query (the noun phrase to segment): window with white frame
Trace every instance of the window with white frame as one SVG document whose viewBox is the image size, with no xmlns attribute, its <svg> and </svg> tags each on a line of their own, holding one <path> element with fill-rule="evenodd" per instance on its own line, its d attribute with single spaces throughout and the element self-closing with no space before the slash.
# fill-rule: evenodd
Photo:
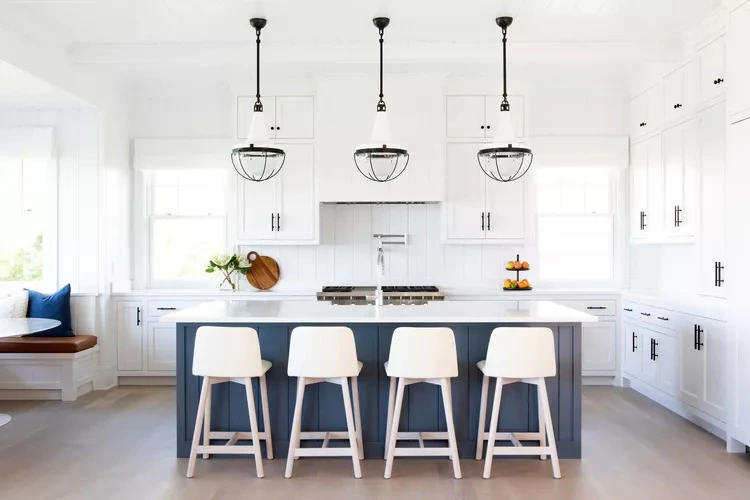
<svg viewBox="0 0 750 500">
<path fill-rule="evenodd" d="M 605 285 L 614 283 L 614 216 L 616 175 L 613 170 L 606 168 L 580 168 L 559 167 L 555 168 L 539 168 L 535 170 L 537 209 L 537 244 L 539 261 L 537 267 L 540 281 L 564 285 Z"/>
<path fill-rule="evenodd" d="M 172 286 L 210 282 L 212 277 L 204 271 L 211 255 L 224 252 L 226 244 L 225 187 L 226 180 L 224 171 L 213 169 L 170 169 L 145 171 L 144 176 L 149 233 L 148 254 L 149 282 L 151 287 Z"/>
</svg>

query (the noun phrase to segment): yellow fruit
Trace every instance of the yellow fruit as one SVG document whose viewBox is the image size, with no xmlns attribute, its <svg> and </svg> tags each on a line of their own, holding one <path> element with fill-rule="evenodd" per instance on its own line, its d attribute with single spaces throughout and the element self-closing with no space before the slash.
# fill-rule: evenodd
<svg viewBox="0 0 750 500">
<path fill-rule="evenodd" d="M 513 261 L 509 261 L 506 265 L 506 269 L 510 270 L 514 269 L 514 263 Z"/>
<path fill-rule="evenodd" d="M 510 288 L 511 284 L 511 280 L 509 279 L 505 279 L 504 284 L 504 288 Z"/>
</svg>

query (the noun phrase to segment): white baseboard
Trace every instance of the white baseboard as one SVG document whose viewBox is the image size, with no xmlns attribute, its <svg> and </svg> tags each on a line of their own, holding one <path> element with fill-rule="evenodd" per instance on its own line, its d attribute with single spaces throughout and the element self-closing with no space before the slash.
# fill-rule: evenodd
<svg viewBox="0 0 750 500">
<path fill-rule="evenodd" d="M 99 366 L 95 374 L 94 383 L 94 390 L 108 390 L 117 386 L 117 372 L 115 364 L 110 366 Z"/>
<path fill-rule="evenodd" d="M 582 386 L 615 386 L 615 376 L 582 376 Z"/>
<path fill-rule="evenodd" d="M 118 385 L 123 386 L 176 386 L 176 377 L 172 376 L 120 376 L 118 379 Z"/>
<path fill-rule="evenodd" d="M 690 406 L 667 394 L 637 379 L 623 375 L 623 386 L 631 388 L 642 394 L 689 421 L 713 434 L 723 440 L 727 440 L 726 424 L 694 407 Z"/>
</svg>

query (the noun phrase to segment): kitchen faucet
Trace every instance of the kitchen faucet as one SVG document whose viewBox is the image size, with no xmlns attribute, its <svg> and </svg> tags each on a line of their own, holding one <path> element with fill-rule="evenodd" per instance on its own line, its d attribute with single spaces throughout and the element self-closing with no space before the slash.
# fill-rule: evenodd
<svg viewBox="0 0 750 500">
<path fill-rule="evenodd" d="M 385 253 L 383 247 L 384 244 L 393 245 L 406 245 L 406 234 L 374 234 L 373 237 L 378 239 L 378 247 L 376 257 L 376 272 L 377 284 L 375 292 L 375 306 L 382 306 L 384 303 L 384 298 L 382 288 L 382 281 L 385 274 Z M 383 241 L 383 239 L 390 239 L 392 238 L 400 238 L 402 241 Z"/>
</svg>

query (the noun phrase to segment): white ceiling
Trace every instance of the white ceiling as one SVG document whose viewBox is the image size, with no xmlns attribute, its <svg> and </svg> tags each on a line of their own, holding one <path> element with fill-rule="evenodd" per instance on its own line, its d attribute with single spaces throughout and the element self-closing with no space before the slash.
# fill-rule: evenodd
<svg viewBox="0 0 750 500">
<path fill-rule="evenodd" d="M 250 16 L 259 15 L 270 19 L 263 38 L 269 43 L 362 43 L 372 41 L 375 29 L 371 23 L 372 16 L 384 14 L 393 19 L 387 35 L 396 43 L 425 42 L 487 43 L 499 41 L 499 30 L 493 22 L 497 15 L 513 15 L 516 19 L 510 30 L 511 40 L 519 42 L 668 42 L 677 40 L 683 31 L 698 22 L 720 4 L 721 0 L 369 0 L 0 0 L 9 7 L 41 23 L 68 44 L 171 44 L 248 43 L 255 37 L 247 21 Z"/>
<path fill-rule="evenodd" d="M 0 61 L 0 107 L 43 107 L 70 108 L 89 107 L 88 103 L 56 87 L 9 64 Z"/>
</svg>

